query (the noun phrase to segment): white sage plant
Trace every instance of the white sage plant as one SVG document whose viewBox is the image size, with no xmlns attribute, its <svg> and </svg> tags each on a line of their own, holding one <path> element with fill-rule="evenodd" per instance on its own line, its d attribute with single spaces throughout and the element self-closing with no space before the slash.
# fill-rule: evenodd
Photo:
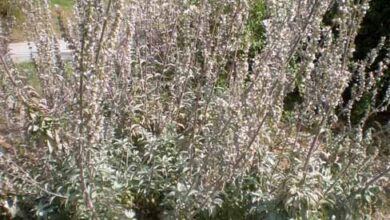
<svg viewBox="0 0 390 220">
<path fill-rule="evenodd" d="M 389 160 L 379 154 L 370 129 L 364 126 L 369 114 L 385 110 L 389 107 L 390 89 L 379 107 L 368 112 L 358 125 L 350 123 L 352 109 L 366 91 L 378 93 L 375 84 L 388 68 L 388 54 L 377 70 L 367 73 L 367 67 L 373 63 L 382 44 L 364 62 L 353 61 L 354 42 L 369 2 L 322 0 L 199 0 L 195 1 L 159 0 L 130 1 L 116 0 L 74 0 L 73 16 L 66 19 L 45 0 L 29 1 L 19 0 L 28 19 L 25 25 L 27 39 L 36 45 L 38 53 L 33 59 L 32 70 L 26 71 L 15 65 L 7 53 L 1 54 L 1 116 L 6 119 L 2 125 L 11 131 L 5 138 L 15 151 L 1 155 L 0 165 L 3 189 L 0 193 L 41 197 L 67 210 L 68 217 L 78 219 L 132 219 L 192 219 L 231 218 L 233 209 L 242 218 L 323 218 L 335 216 L 341 219 L 354 219 L 370 213 L 389 172 Z M 264 47 L 253 53 L 252 31 L 248 27 L 252 7 L 260 2 L 266 6 Z M 303 99 L 286 119 L 285 100 L 297 87 Z M 65 41 L 72 54 L 68 61 L 61 56 L 60 41 Z M 353 87 L 352 99 L 345 101 L 342 95 L 349 85 Z M 324 16 L 332 11 L 331 25 L 324 23 Z M 34 86 L 26 77 L 35 75 L 38 82 Z M 359 77 L 358 85 L 351 85 L 353 76 Z M 344 129 L 333 129 L 341 123 Z M 341 113 L 348 119 L 341 121 Z"/>
</svg>

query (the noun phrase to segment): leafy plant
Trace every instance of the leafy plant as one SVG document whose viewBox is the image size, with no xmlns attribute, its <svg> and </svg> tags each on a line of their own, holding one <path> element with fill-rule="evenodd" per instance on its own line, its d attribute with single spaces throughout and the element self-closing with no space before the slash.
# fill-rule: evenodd
<svg viewBox="0 0 390 220">
<path fill-rule="evenodd" d="M 353 42 L 367 7 L 367 2 L 343 1 L 336 4 L 332 0 L 316 1 L 228 1 L 222 0 L 188 1 L 121 1 L 75 0 L 73 19 L 67 20 L 60 16 L 56 25 L 52 21 L 49 2 L 19 0 L 29 18 L 26 25 L 35 27 L 25 33 L 37 47 L 38 55 L 33 61 L 35 74 L 31 79 L 29 69 L 15 65 L 7 54 L 1 56 L 0 114 L 4 120 L 3 127 L 11 132 L 1 133 L 9 149 L 0 155 L 1 195 L 17 195 L 26 201 L 24 215 L 34 219 L 65 215 L 70 219 L 326 219 L 334 218 L 357 219 L 375 215 L 384 202 L 382 190 L 389 176 L 388 159 L 379 153 L 373 129 L 367 128 L 366 122 L 370 113 L 382 111 L 388 107 L 389 97 L 385 97 L 383 105 L 366 109 L 358 123 L 351 123 L 352 106 L 366 100 L 365 94 L 375 98 L 378 79 L 389 65 L 386 60 L 378 70 L 369 70 L 384 44 L 379 45 L 364 61 L 353 61 Z M 61 30 L 63 39 L 73 54 L 66 62 L 61 55 L 56 29 Z M 337 33 L 322 19 L 331 7 L 336 9 L 330 22 L 337 23 Z M 343 91 L 353 81 L 352 99 L 343 105 Z M 301 97 L 292 107 L 287 106 L 289 95 L 298 89 Z M 341 116 L 346 118 L 345 124 L 339 125 Z"/>
</svg>

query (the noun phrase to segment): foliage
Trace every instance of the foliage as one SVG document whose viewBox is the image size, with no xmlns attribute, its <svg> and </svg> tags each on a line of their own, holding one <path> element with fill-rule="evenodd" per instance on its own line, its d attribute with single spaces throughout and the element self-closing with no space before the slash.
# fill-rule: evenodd
<svg viewBox="0 0 390 220">
<path fill-rule="evenodd" d="M 263 22 L 267 17 L 267 13 L 266 2 L 263 0 L 252 0 L 250 9 L 249 10 L 248 19 L 248 23 L 249 41 L 251 42 L 252 50 L 258 51 L 262 49 L 264 45 L 265 39 L 265 28 Z"/>
<path fill-rule="evenodd" d="M 31 218 L 110 219 L 359 219 L 374 215 L 387 205 L 382 192 L 389 177 L 389 159 L 379 153 L 375 129 L 366 127 L 368 115 L 388 109 L 389 97 L 384 97 L 382 105 L 373 105 L 362 113 L 359 123 L 351 123 L 352 106 L 375 96 L 375 89 L 388 65 L 387 61 L 367 74 L 367 67 L 371 67 L 383 45 L 379 44 L 364 60 L 353 61 L 354 41 L 361 21 L 368 8 L 367 2 L 343 1 L 335 5 L 333 0 L 313 1 L 240 1 L 211 0 L 199 1 L 119 1 L 75 0 L 74 17 L 68 21 L 60 16 L 58 24 L 53 24 L 48 1 L 19 1 L 28 16 L 26 34 L 37 47 L 38 55 L 31 65 L 15 65 L 8 55 L 1 56 L 0 112 L 3 119 L 0 147 L 1 207 L 11 211 L 9 197 L 19 208 L 15 215 Z M 61 56 L 56 28 L 60 30 L 73 56 L 66 62 Z M 286 99 L 297 87 L 302 97 L 292 106 L 285 107 Z M 349 82 L 353 83 L 350 101 L 344 105 L 342 95 Z M 335 10 L 331 25 L 325 23 L 323 17 L 332 6 Z M 340 124 L 340 116 L 347 118 L 347 124 Z"/>
<path fill-rule="evenodd" d="M 388 16 L 390 8 L 390 1 L 375 0 L 370 2 L 370 8 L 363 20 L 357 36 L 354 40 L 356 45 L 356 50 L 353 55 L 354 60 L 363 60 L 368 56 L 372 50 L 382 44 L 381 49 L 376 53 L 378 53 L 372 65 L 367 67 L 366 73 L 381 67 L 381 63 L 386 62 L 390 48 L 390 38 L 389 40 L 390 33 L 388 28 L 385 28 L 390 25 L 390 19 Z M 375 87 L 370 91 L 365 92 L 364 97 L 358 102 L 354 106 L 353 112 L 351 116 L 353 121 L 357 124 L 364 114 L 364 112 L 369 110 L 372 106 L 377 107 L 381 106 L 382 100 L 386 99 L 390 82 L 390 73 L 388 69 L 383 71 L 383 76 L 379 77 Z M 390 111 L 375 113 L 371 114 L 369 121 L 378 121 L 386 125 L 386 121 L 382 122 L 380 121 L 381 115 L 386 115 Z M 351 87 L 346 90 L 344 95 L 345 99 L 349 99 Z M 354 77 L 353 80 L 357 81 L 359 77 Z"/>
<path fill-rule="evenodd" d="M 68 10 L 74 5 L 74 1 L 72 0 L 51 0 L 51 4 L 53 5 L 57 5 L 64 8 Z"/>
<path fill-rule="evenodd" d="M 4 19 L 4 18 L 8 17 L 15 16 L 19 17 L 21 12 L 17 9 L 16 5 L 11 1 L 7 0 L 3 0 L 1 1 L 0 2 L 0 17 Z"/>
</svg>

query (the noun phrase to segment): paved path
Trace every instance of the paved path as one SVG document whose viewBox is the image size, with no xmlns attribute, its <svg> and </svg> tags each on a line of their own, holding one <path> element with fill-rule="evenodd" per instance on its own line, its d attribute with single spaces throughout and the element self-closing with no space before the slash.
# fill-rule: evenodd
<svg viewBox="0 0 390 220">
<path fill-rule="evenodd" d="M 31 57 L 33 57 L 37 55 L 37 51 L 36 47 L 33 43 L 29 44 L 27 43 L 29 42 L 20 42 L 18 43 L 13 43 L 9 44 L 8 49 L 9 47 L 10 53 L 9 51 L 11 57 L 14 62 L 19 63 L 27 62 L 31 61 Z M 64 60 L 70 59 L 71 55 L 71 50 L 68 49 L 66 44 L 64 41 L 60 41 L 60 47 L 61 55 Z"/>
</svg>

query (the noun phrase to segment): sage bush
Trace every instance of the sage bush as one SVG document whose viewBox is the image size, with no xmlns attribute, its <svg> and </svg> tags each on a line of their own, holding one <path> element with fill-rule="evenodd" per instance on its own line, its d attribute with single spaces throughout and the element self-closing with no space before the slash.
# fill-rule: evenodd
<svg viewBox="0 0 390 220">
<path fill-rule="evenodd" d="M 119 0 L 74 0 L 73 17 L 66 21 L 46 0 L 18 0 L 26 16 L 25 29 L 28 40 L 36 45 L 38 53 L 29 70 L 13 63 L 8 53 L 1 57 L 1 139 L 0 174 L 2 199 L 6 205 L 9 196 L 18 201 L 20 218 L 63 219 L 349 219 L 378 218 L 388 204 L 389 156 L 383 153 L 378 140 L 379 128 L 366 126 L 369 115 L 389 109 L 390 86 L 379 99 L 377 86 L 389 65 L 389 54 L 372 69 L 379 52 L 389 39 L 385 38 L 364 60 L 353 61 L 354 43 L 362 19 L 369 8 L 369 1 L 297 0 L 194 0 L 190 1 L 164 0 L 123 1 Z M 357 122 L 351 124 L 351 113 L 354 106 L 368 95 L 375 101 Z M 61 57 L 60 43 L 62 38 L 73 52 L 69 61 Z M 294 92 L 301 96 L 300 100 L 291 104 L 286 102 Z M 343 93 L 350 84 L 352 97 L 343 100 Z M 51 22 L 55 14 L 59 22 Z"/>
</svg>

